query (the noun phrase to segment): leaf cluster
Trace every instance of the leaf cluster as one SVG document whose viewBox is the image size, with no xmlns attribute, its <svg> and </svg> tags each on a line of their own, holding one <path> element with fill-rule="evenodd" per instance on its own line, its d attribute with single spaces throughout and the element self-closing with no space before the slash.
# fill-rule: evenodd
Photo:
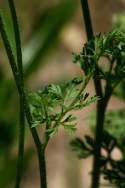
<svg viewBox="0 0 125 188">
<path fill-rule="evenodd" d="M 106 179 L 112 184 L 118 187 L 119 188 L 124 188 L 125 186 L 125 170 L 124 166 L 125 164 L 125 160 L 120 160 L 122 161 L 112 161 L 111 163 L 111 167 L 110 169 L 106 169 L 103 173 L 104 174 L 104 178 Z"/>
<path fill-rule="evenodd" d="M 104 80 L 106 83 L 105 87 L 106 89 L 105 93 L 106 93 L 108 89 L 110 93 L 119 83 L 124 77 L 125 75 L 125 34 L 122 32 L 118 30 L 114 30 L 114 31 L 108 33 L 104 35 L 99 34 L 95 36 L 92 40 L 89 41 L 84 45 L 83 50 L 80 54 L 74 54 L 73 62 L 75 63 L 79 63 L 81 68 L 85 73 L 86 75 L 93 70 L 96 70 L 97 66 L 99 71 L 98 75 L 96 74 L 100 80 Z"/>
<path fill-rule="evenodd" d="M 124 171 L 125 171 L 124 165 L 125 161 L 125 146 L 124 148 L 125 142 L 125 134 L 124 136 L 125 129 L 124 125 L 125 123 L 124 119 L 125 115 L 125 110 L 123 109 L 119 109 L 121 110 L 114 111 L 110 111 L 106 113 L 106 116 L 104 124 L 104 128 L 105 132 L 102 144 L 102 150 L 105 150 L 105 154 L 107 155 L 102 155 L 101 158 L 102 167 L 101 168 L 101 172 L 105 179 L 109 181 L 110 183 L 115 185 L 116 187 L 121 188 L 125 186 L 125 182 L 124 179 L 125 175 Z M 118 152 L 121 156 L 122 157 L 118 160 L 119 159 L 114 159 L 113 155 L 113 151 L 116 147 Z M 94 113 L 91 117 L 91 121 L 90 123 L 92 131 L 95 131 L 94 121 L 95 117 L 95 115 Z"/>
<path fill-rule="evenodd" d="M 61 85 L 56 85 L 52 84 L 36 92 L 29 94 L 30 109 L 32 116 L 32 126 L 35 127 L 38 125 L 44 125 L 46 128 L 46 134 L 50 137 L 52 137 L 58 130 L 60 126 L 63 126 L 66 131 L 70 133 L 74 132 L 76 129 L 76 117 L 70 112 L 82 109 L 87 106 L 91 103 L 96 101 L 97 99 L 98 101 L 98 97 L 94 96 L 95 97 L 89 97 L 89 94 L 84 91 L 86 86 L 88 82 L 87 78 L 76 78 L 66 83 L 65 83 Z"/>
<path fill-rule="evenodd" d="M 124 100 L 124 93 L 125 61 L 125 34 L 121 31 L 115 30 L 103 35 L 99 34 L 95 36 L 92 40 L 89 41 L 84 45 L 83 50 L 80 54 L 74 54 L 74 60 L 73 58 L 74 63 L 78 63 L 86 75 L 93 71 L 94 78 L 96 78 L 104 83 L 102 98 L 102 103 L 104 103 L 103 109 L 104 108 L 112 94 L 113 94 L 114 90 L 119 83 L 121 83 L 120 87 L 122 87 L 121 91 L 116 90 L 115 94 Z M 115 185 L 120 188 L 125 187 L 125 180 L 124 182 L 125 176 L 124 160 L 125 152 L 124 145 L 125 141 L 124 132 L 124 109 L 117 111 L 111 111 L 106 113 L 106 119 L 105 117 L 103 136 L 101 146 L 101 150 L 100 163 L 100 169 L 105 178 Z M 87 158 L 87 157 L 95 154 L 95 142 L 92 136 L 85 136 L 84 139 L 77 138 L 71 141 L 72 150 L 76 152 L 79 158 Z M 113 159 L 112 154 L 116 147 L 122 155 L 122 159 L 117 160 Z M 94 126 L 90 126 L 95 130 L 95 116 L 91 119 L 91 123 Z"/>
<path fill-rule="evenodd" d="M 75 151 L 78 155 L 79 158 L 87 158 L 89 156 L 94 154 L 94 148 L 95 144 L 94 139 L 92 136 L 86 135 L 85 136 L 83 140 L 79 138 L 74 138 L 76 139 L 72 140 L 70 144 L 73 151 Z M 109 156 L 114 148 L 117 144 L 116 139 L 107 132 L 105 131 L 103 135 L 103 140 L 101 145 L 102 149 L 106 150 L 106 152 L 108 153 L 108 157 Z M 104 161 L 104 157 L 102 154 L 102 158 Z"/>
<path fill-rule="evenodd" d="M 123 188 L 125 185 L 125 167 L 124 169 L 125 161 L 125 146 L 124 148 L 125 141 L 125 137 L 120 140 L 106 131 L 104 131 L 103 136 L 102 142 L 101 144 L 101 148 L 100 165 L 101 174 L 103 175 L 104 179 L 108 180 L 109 182 L 119 188 Z M 84 139 L 76 138 L 70 142 L 71 147 L 73 151 L 77 153 L 78 158 L 83 159 L 84 159 L 90 156 L 94 155 L 94 140 L 92 136 L 85 135 Z M 120 153 L 121 157 L 118 159 L 114 159 L 113 152 L 117 147 L 117 151 Z"/>
<path fill-rule="evenodd" d="M 109 181 L 112 184 L 119 188 L 121 188 L 125 187 L 125 167 L 124 169 L 125 163 L 125 150 L 124 148 L 125 138 L 121 140 L 123 141 L 119 143 L 118 144 L 118 140 L 114 137 L 110 135 L 109 136 L 110 144 L 112 145 L 112 149 L 110 153 L 107 149 L 108 153 L 108 157 L 106 159 L 105 167 L 104 165 L 101 172 L 105 179 Z M 112 152 L 114 148 L 117 148 L 119 153 L 121 154 L 121 155 L 120 159 L 117 159 L 117 160 L 113 158 Z"/>
</svg>

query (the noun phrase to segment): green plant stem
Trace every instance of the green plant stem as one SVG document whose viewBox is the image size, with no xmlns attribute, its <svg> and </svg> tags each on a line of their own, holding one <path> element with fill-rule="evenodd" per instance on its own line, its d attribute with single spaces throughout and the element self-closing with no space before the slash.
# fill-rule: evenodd
<svg viewBox="0 0 125 188">
<path fill-rule="evenodd" d="M 74 100 L 73 100 L 69 106 L 69 108 L 70 110 L 72 106 L 76 103 L 79 98 L 79 97 L 85 89 L 88 83 L 91 78 L 93 73 L 91 73 L 87 76 L 86 76 L 82 86 L 80 90 Z M 67 109 L 66 114 L 68 111 Z"/>
<path fill-rule="evenodd" d="M 20 78 L 21 83 L 20 84 L 22 85 L 22 89 L 23 97 L 21 97 L 23 102 L 24 102 L 26 109 L 27 114 L 26 112 L 27 116 L 28 114 L 27 118 L 30 125 L 30 128 L 32 123 L 30 112 L 30 111 L 27 100 L 26 99 L 26 93 L 24 91 L 24 81 L 23 70 L 22 59 L 22 55 L 21 42 L 19 29 L 17 17 L 16 11 L 13 0 L 8 0 L 11 12 L 13 23 L 14 30 L 15 36 L 16 45 L 17 53 L 17 60 L 18 68 L 20 75 L 21 80 Z M 46 174 L 45 157 L 44 152 L 42 148 L 42 144 L 41 143 L 40 144 L 38 139 L 37 137 L 38 142 L 35 144 L 37 145 L 37 149 L 39 164 L 40 177 L 40 181 L 41 187 L 46 188 L 47 188 Z M 23 115 L 24 111 L 24 109 L 22 112 Z M 32 132 L 32 127 L 31 130 Z"/>
<path fill-rule="evenodd" d="M 100 164 L 101 160 L 100 162 L 101 152 L 101 146 L 103 135 L 104 126 L 104 122 L 106 107 L 104 103 L 103 104 L 103 100 L 100 101 L 102 102 L 98 102 L 97 106 L 96 123 L 95 141 L 94 156 L 93 167 L 92 180 L 91 184 L 91 188 L 97 188 L 99 187 L 100 175 Z"/>
<path fill-rule="evenodd" d="M 92 25 L 90 13 L 88 4 L 88 0 L 81 0 L 82 10 L 83 15 L 85 24 L 85 27 L 88 41 L 89 40 L 91 40 L 94 36 Z"/>
<path fill-rule="evenodd" d="M 20 188 L 21 181 L 23 172 L 23 168 L 24 150 L 24 142 L 25 136 L 24 138 L 25 130 L 25 115 L 23 102 L 23 98 L 20 94 L 20 115 L 19 132 L 19 142 L 18 153 L 17 170 L 16 183 L 15 188 Z M 23 69 L 22 62 L 22 58 L 21 43 L 19 30 L 17 18 L 16 13 L 16 11 L 13 0 L 8 0 L 9 5 L 12 18 L 14 31 L 15 36 L 16 48 L 17 63 L 18 67 L 18 71 L 20 75 L 20 79 L 22 87 L 24 87 Z"/>
<path fill-rule="evenodd" d="M 41 188 L 47 188 L 47 181 L 46 168 L 45 154 L 45 149 L 42 149 L 39 154 L 39 165 L 43 168 L 40 168 L 40 176 L 41 178 L 40 177 L 41 184 Z"/>
<path fill-rule="evenodd" d="M 40 181 L 41 188 L 47 188 L 47 184 L 46 169 L 45 153 L 45 148 L 44 144 L 41 144 L 41 143 L 36 130 L 35 128 L 32 128 L 32 117 L 30 113 L 29 105 L 27 99 L 27 97 L 24 90 L 23 89 L 23 93 L 24 99 L 23 98 L 25 108 L 25 112 L 28 123 L 30 125 L 30 129 L 35 143 L 37 152 L 39 165 Z"/>
<path fill-rule="evenodd" d="M 24 111 L 24 107 L 22 102 L 23 102 L 21 98 L 20 99 L 20 119 L 19 134 L 19 140 L 18 153 L 17 168 L 16 178 L 16 182 L 15 187 L 18 188 L 20 187 L 22 177 L 23 171 L 23 167 L 24 151 L 24 143 L 25 127 L 25 120 Z"/>
<path fill-rule="evenodd" d="M 94 37 L 94 35 L 92 25 L 90 13 L 89 9 L 88 0 L 81 0 L 82 10 L 85 23 L 86 32 L 88 41 L 93 39 Z M 96 68 L 94 75 L 94 82 L 96 93 L 98 96 L 102 97 L 103 94 L 102 93 L 101 83 L 98 77 L 99 71 L 97 65 Z"/>
<path fill-rule="evenodd" d="M 45 170 L 45 160 L 42 161 L 43 157 L 43 155 L 41 151 L 42 147 L 42 145 L 37 132 L 35 128 L 32 128 L 32 117 L 30 113 L 30 111 L 29 104 L 27 99 L 27 95 L 25 91 L 23 81 L 19 71 L 16 64 L 16 61 L 13 54 L 10 43 L 8 39 L 7 33 L 6 33 L 4 25 L 1 14 L 0 17 L 0 30 L 2 38 L 7 54 L 12 71 L 17 88 L 18 89 L 19 95 L 23 103 L 23 106 L 26 116 L 31 132 L 31 133 L 33 137 L 37 152 L 39 163 L 40 178 L 41 188 L 47 188 L 46 181 L 45 177 L 42 177 L 42 170 L 46 171 Z M 42 163 L 43 167 L 41 165 Z M 44 173 L 45 175 L 47 174 L 45 173 Z M 22 72 L 23 74 L 23 71 Z"/>
<path fill-rule="evenodd" d="M 96 125 L 95 140 L 94 160 L 93 163 L 93 172 L 92 177 L 91 188 L 97 188 L 99 187 L 100 175 L 100 163 L 101 145 L 103 134 L 104 126 L 105 110 L 106 112 L 107 101 L 104 100 L 103 97 L 101 82 L 98 77 L 99 73 L 98 67 L 96 64 L 96 69 L 94 75 L 94 79 L 93 77 L 96 93 L 96 94 L 102 99 L 97 102 L 97 104 L 96 121 Z M 93 33 L 91 18 L 89 9 L 88 2 L 87 0 L 81 0 L 82 7 L 86 30 L 88 40 L 92 40 L 94 36 Z"/>
<path fill-rule="evenodd" d="M 15 36 L 16 48 L 17 60 L 18 68 L 21 78 L 23 86 L 24 85 L 24 81 L 23 70 L 22 55 L 21 43 L 20 34 L 18 22 L 16 11 L 16 8 L 15 8 L 13 0 L 8 0 L 9 5 L 11 13 L 13 24 L 14 32 Z"/>
</svg>

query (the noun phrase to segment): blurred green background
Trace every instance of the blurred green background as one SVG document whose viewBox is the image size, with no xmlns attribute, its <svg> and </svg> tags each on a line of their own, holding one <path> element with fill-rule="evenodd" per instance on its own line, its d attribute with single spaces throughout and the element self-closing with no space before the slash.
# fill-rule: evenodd
<svg viewBox="0 0 125 188">
<path fill-rule="evenodd" d="M 86 36 L 80 4 L 80 0 L 15 0 L 16 4 L 22 40 L 25 80 L 29 91 L 36 90 L 50 83 L 60 83 L 82 73 L 81 72 L 80 68 L 72 64 L 72 52 L 77 52 L 81 50 L 83 45 L 86 40 Z M 19 111 L 18 97 L 16 89 L 1 40 L 0 41 L 0 188 L 9 188 L 13 187 L 15 178 L 17 154 L 18 132 L 18 109 Z M 89 182 L 88 172 L 91 167 L 91 160 L 84 163 L 84 161 L 78 161 L 77 159 L 70 150 L 68 143 L 71 138 L 62 131 L 51 141 L 51 142 L 47 150 L 47 161 L 48 183 L 49 187 L 56 188 L 88 188 Z M 92 0 L 94 1 L 89 1 L 93 24 L 94 33 L 110 31 L 113 27 L 120 27 L 124 31 L 125 19 L 124 13 L 125 5 L 125 0 Z M 24 175 L 22 184 L 22 188 L 30 188 L 39 187 L 39 175 L 37 169 L 37 159 L 34 154 L 35 153 L 34 146 L 29 130 L 26 130 L 25 151 L 25 162 Z M 8 6 L 6 0 L 0 0 L 0 6 L 3 10 L 4 19 L 5 23 L 11 43 L 14 49 L 14 43 L 12 25 L 10 18 Z M 90 107 L 83 112 L 78 114 L 79 118 L 77 134 L 83 135 L 89 129 L 82 124 L 86 124 L 85 118 L 85 114 L 92 110 Z M 119 108 L 124 107 L 124 103 L 116 100 L 117 99 L 112 99 L 110 106 L 111 109 L 116 104 Z M 93 88 L 90 83 L 89 92 L 94 93 Z"/>
</svg>

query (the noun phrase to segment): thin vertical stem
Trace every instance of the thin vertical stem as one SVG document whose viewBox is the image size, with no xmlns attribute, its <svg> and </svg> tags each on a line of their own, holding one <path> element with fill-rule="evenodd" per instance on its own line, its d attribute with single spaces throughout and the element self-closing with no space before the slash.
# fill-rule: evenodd
<svg viewBox="0 0 125 188">
<path fill-rule="evenodd" d="M 101 145 L 103 136 L 104 124 L 104 120 L 105 116 L 106 106 L 103 102 L 103 98 L 100 102 L 98 102 L 97 106 L 96 123 L 95 141 L 94 154 L 93 168 L 92 177 L 91 188 L 98 188 L 100 184 L 100 168 L 101 158 L 100 160 L 101 154 Z"/>
<path fill-rule="evenodd" d="M 13 25 L 14 31 L 15 36 L 16 48 L 17 59 L 18 69 L 20 73 L 21 79 L 23 82 L 22 84 L 24 85 L 23 70 L 22 56 L 21 41 L 19 28 L 17 16 L 16 9 L 14 5 L 14 4 L 13 0 L 8 0 L 9 5 L 11 13 Z"/>
<path fill-rule="evenodd" d="M 84 19 L 86 32 L 87 36 L 87 39 L 90 40 L 94 37 L 93 31 L 91 18 L 89 9 L 88 2 L 87 0 L 81 0 L 82 10 L 83 15 Z"/>
<path fill-rule="evenodd" d="M 23 171 L 23 166 L 24 154 L 24 150 L 25 128 L 25 115 L 23 102 L 23 98 L 20 94 L 20 110 L 19 114 L 20 114 L 19 133 L 19 140 L 18 153 L 17 170 L 16 183 L 15 188 L 20 188 L 21 182 Z M 18 70 L 20 77 L 20 84 L 22 85 L 22 89 L 24 86 L 23 70 L 22 61 L 22 56 L 21 45 L 21 41 L 20 36 L 18 23 L 17 18 L 16 11 L 13 0 L 8 0 L 9 5 L 12 18 L 13 25 L 15 37 L 16 46 L 16 50 L 17 62 Z"/>
<path fill-rule="evenodd" d="M 14 30 L 15 36 L 16 45 L 17 55 L 17 60 L 18 68 L 20 75 L 20 79 L 21 77 L 20 81 L 22 86 L 22 89 L 23 91 L 21 92 L 23 96 L 24 97 L 20 96 L 20 98 L 21 100 L 22 98 L 22 102 L 20 99 L 20 102 L 20 104 L 25 101 L 26 106 L 28 107 L 28 105 L 25 95 L 27 94 L 24 91 L 24 80 L 23 71 L 22 59 L 22 55 L 21 42 L 19 29 L 17 17 L 16 11 L 13 0 L 8 0 L 11 12 L 13 23 Z M 40 178 L 40 183 L 42 188 L 47 188 L 46 173 L 46 168 L 45 159 L 44 150 L 43 152 L 41 148 L 41 144 L 39 144 L 39 146 L 37 148 L 39 164 Z M 30 112 L 29 108 L 27 108 L 27 111 L 29 115 L 28 117 L 31 117 L 29 112 Z M 20 114 L 21 116 L 24 115 L 24 109 L 22 109 L 22 115 Z M 29 122 L 31 125 L 31 121 L 29 118 Z M 21 140 L 23 138 L 23 134 L 22 136 Z M 19 151 L 21 149 L 20 147 Z M 20 188 L 18 187 L 17 187 L 15 188 Z M 23 133 L 23 130 L 22 131 Z"/>
<path fill-rule="evenodd" d="M 84 20 L 85 24 L 86 32 L 88 41 L 93 39 L 94 37 L 92 25 L 90 13 L 89 9 L 88 0 L 81 0 L 82 10 Z M 102 97 L 102 92 L 101 83 L 99 79 L 98 78 L 98 68 L 96 65 L 96 68 L 94 76 L 94 82 L 96 93 L 98 96 Z"/>
<path fill-rule="evenodd" d="M 39 153 L 39 160 L 40 170 L 40 174 L 41 188 L 47 188 L 47 182 L 46 167 L 45 155 L 45 151 L 43 148 Z"/>
<path fill-rule="evenodd" d="M 96 126 L 95 141 L 94 156 L 93 167 L 92 180 L 91 184 L 91 188 L 97 188 L 99 187 L 100 175 L 100 161 L 101 145 L 103 134 L 104 126 L 104 122 L 106 107 L 107 103 L 105 101 L 103 97 L 102 86 L 101 87 L 101 82 L 98 76 L 99 74 L 98 66 L 96 63 L 96 69 L 94 73 L 94 77 L 93 77 L 96 93 L 99 97 L 100 95 L 101 101 L 100 99 L 97 103 L 96 121 Z M 82 7 L 85 24 L 87 36 L 88 40 L 92 40 L 94 37 L 93 32 L 91 19 L 88 2 L 87 0 L 81 0 Z"/>
<path fill-rule="evenodd" d="M 19 133 L 19 139 L 18 154 L 17 166 L 16 181 L 15 188 L 19 188 L 21 184 L 21 181 L 23 172 L 23 168 L 24 152 L 24 141 L 25 129 L 24 125 L 25 127 L 24 121 L 25 123 L 25 116 L 23 115 L 24 113 L 24 106 L 22 102 L 23 101 L 20 97 L 20 118 Z"/>
<path fill-rule="evenodd" d="M 34 140 L 37 152 L 39 163 L 40 178 L 40 182 L 41 188 L 47 188 L 46 175 L 45 155 L 43 155 L 42 148 L 43 144 L 41 143 L 40 139 L 36 130 L 36 128 L 32 128 L 32 117 L 30 113 L 30 111 L 29 104 L 27 99 L 27 95 L 25 92 L 23 76 L 22 57 L 21 46 L 21 42 L 18 42 L 20 43 L 15 45 L 20 45 L 18 50 L 17 57 L 20 52 L 21 57 L 19 61 L 19 58 L 17 62 L 17 64 L 15 59 L 13 54 L 9 40 L 6 32 L 1 14 L 0 15 L 0 31 L 2 38 L 7 54 L 12 71 L 17 88 L 19 93 L 21 105 L 23 104 L 21 107 L 21 114 L 23 114 L 22 111 L 22 107 L 25 112 L 26 117 L 29 125 L 30 130 Z M 20 35 L 19 33 L 15 35 L 16 42 L 17 44 L 20 37 Z M 17 23 L 13 17 L 13 14 L 12 17 L 14 26 L 18 27 Z M 11 0 L 9 0 L 10 4 L 14 2 Z M 19 187 L 20 183 L 20 182 L 18 182 L 17 184 Z M 20 122 L 23 120 L 21 116 L 20 117 L 21 121 Z M 19 169 L 21 166 L 21 164 L 17 163 L 19 164 Z M 15 8 L 14 5 L 13 3 L 13 7 L 14 8 Z M 19 32 L 19 30 L 15 32 Z M 16 11 L 14 10 L 15 12 L 16 15 Z M 17 65 L 18 62 L 18 68 Z M 12 4 L 10 5 L 11 6 L 12 6 Z M 13 11 L 13 9 L 12 10 L 10 11 Z M 21 149 L 20 151 L 22 152 Z M 18 180 L 20 181 L 20 179 Z M 23 117 L 24 119 L 24 116 Z M 19 160 L 20 162 L 20 159 Z"/>
</svg>

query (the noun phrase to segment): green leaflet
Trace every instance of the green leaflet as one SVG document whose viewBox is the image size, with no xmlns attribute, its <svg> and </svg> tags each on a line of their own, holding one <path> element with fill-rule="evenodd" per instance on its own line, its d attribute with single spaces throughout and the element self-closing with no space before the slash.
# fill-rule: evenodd
<svg viewBox="0 0 125 188">
<path fill-rule="evenodd" d="M 50 138 L 58 132 L 60 126 L 63 126 L 66 131 L 71 134 L 76 130 L 77 119 L 76 118 L 71 112 L 74 110 L 79 110 L 89 105 L 94 102 L 96 102 L 99 98 L 95 96 L 88 99 L 89 94 L 84 91 L 86 82 L 85 80 L 88 78 L 84 77 L 86 78 L 76 78 L 66 83 L 60 85 L 56 85 L 52 84 L 36 92 L 30 94 L 29 97 L 30 109 L 32 116 L 32 127 L 35 127 L 39 125 L 43 125 L 46 129 L 46 135 L 47 133 Z M 83 90 L 80 89 L 83 88 Z"/>
<path fill-rule="evenodd" d="M 80 66 L 87 76 L 93 69 L 95 69 L 97 65 L 99 68 L 99 78 L 104 80 L 109 83 L 110 83 L 110 87 L 113 88 L 124 78 L 125 74 L 125 34 L 122 32 L 118 30 L 114 30 L 114 31 L 108 33 L 104 35 L 98 34 L 100 35 L 95 36 L 95 38 L 84 45 L 83 50 L 80 54 L 74 54 L 73 57 L 73 61 L 74 63 L 78 63 L 81 65 Z M 107 59 L 106 63 L 102 63 L 105 61 L 98 61 L 103 58 L 105 57 Z"/>
</svg>

